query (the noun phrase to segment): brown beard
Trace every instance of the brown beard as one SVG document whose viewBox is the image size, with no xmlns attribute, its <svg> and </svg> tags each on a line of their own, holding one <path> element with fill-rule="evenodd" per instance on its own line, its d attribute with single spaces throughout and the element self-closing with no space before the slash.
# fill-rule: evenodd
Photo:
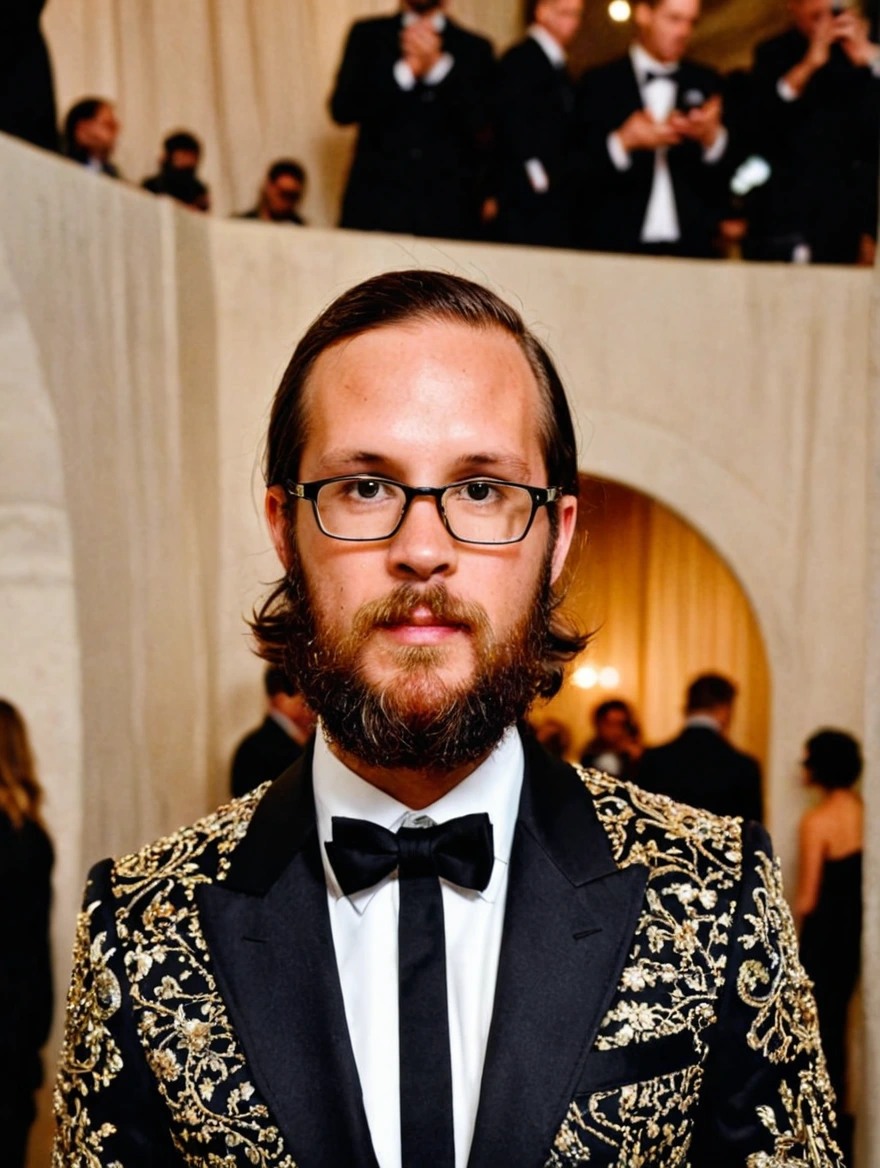
<svg viewBox="0 0 880 1168">
<path fill-rule="evenodd" d="M 349 633 L 336 639 L 317 616 L 298 557 L 288 570 L 288 634 L 285 650 L 285 669 L 321 720 L 326 734 L 340 749 L 370 767 L 444 773 L 479 760 L 494 747 L 508 728 L 524 716 L 540 687 L 547 634 L 552 612 L 549 553 L 533 596 L 522 618 L 501 644 L 496 637 L 483 606 L 453 598 L 443 583 L 420 588 L 402 583 L 383 599 L 365 604 L 358 610 Z M 453 686 L 442 681 L 438 673 L 444 650 L 434 646 L 404 646 L 394 652 L 398 673 L 389 681 L 377 686 L 364 676 L 363 650 L 375 629 L 405 620 L 416 607 L 427 607 L 439 622 L 462 625 L 470 636 L 475 665 L 471 679 Z"/>
</svg>

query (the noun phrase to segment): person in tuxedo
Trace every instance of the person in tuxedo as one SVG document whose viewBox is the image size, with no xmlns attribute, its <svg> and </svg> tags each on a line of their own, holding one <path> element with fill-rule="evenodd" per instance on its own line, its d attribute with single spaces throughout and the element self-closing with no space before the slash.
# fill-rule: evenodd
<svg viewBox="0 0 880 1168">
<path fill-rule="evenodd" d="M 266 715 L 260 726 L 245 736 L 236 748 L 231 769 L 231 792 L 234 797 L 240 797 L 264 783 L 276 778 L 299 758 L 310 741 L 314 731 L 315 719 L 302 697 L 292 686 L 284 670 L 275 666 L 269 666 L 264 673 L 264 685 L 268 707 Z"/>
<path fill-rule="evenodd" d="M 202 149 L 199 139 L 189 131 L 179 130 L 166 136 L 163 142 L 162 154 L 159 163 L 159 171 L 142 182 L 143 188 L 155 194 L 172 194 L 179 187 L 180 179 L 194 179 L 201 159 Z"/>
<path fill-rule="evenodd" d="M 579 472 L 574 428 L 561 380 L 547 351 L 508 304 L 481 285 L 437 271 L 409 270 L 376 276 L 342 294 L 308 329 L 293 354 L 273 403 L 266 452 L 266 516 L 285 573 L 251 622 L 261 653 L 287 670 L 321 718 L 314 745 L 285 775 L 135 855 L 99 863 L 90 874 L 79 929 L 57 1088 L 55 1168 L 200 1164 L 281 1168 L 526 1168 L 685 1163 L 701 1168 L 800 1162 L 842 1168 L 812 997 L 767 836 L 760 827 L 694 810 L 553 758 L 517 728 L 535 697 L 553 695 L 586 639 L 565 616 L 558 584 L 575 529 Z"/>
<path fill-rule="evenodd" d="M 304 226 L 306 222 L 299 212 L 299 205 L 304 195 L 307 178 L 304 166 L 294 159 L 279 159 L 270 166 L 260 191 L 257 204 L 238 218 Z"/>
<path fill-rule="evenodd" d="M 639 0 L 633 9 L 637 36 L 627 56 L 585 73 L 579 88 L 579 135 L 582 154 L 581 234 L 583 245 L 592 250 L 699 257 L 711 256 L 716 228 L 726 204 L 728 132 L 722 121 L 721 79 L 716 72 L 685 57 L 700 10 L 700 0 Z"/>
<path fill-rule="evenodd" d="M 111 161 L 120 129 L 119 121 L 113 104 L 101 98 L 88 97 L 80 100 L 70 109 L 65 120 L 63 139 L 63 148 L 66 156 L 88 169 L 111 178 L 120 178 L 118 167 Z"/>
<path fill-rule="evenodd" d="M 594 735 L 582 752 L 580 761 L 582 766 L 601 770 L 627 781 L 632 781 L 636 778 L 638 761 L 642 752 L 639 729 L 631 707 L 621 699 L 610 699 L 599 704 L 594 710 L 592 716 Z"/>
<path fill-rule="evenodd" d="M 45 0 L 19 0 L 14 4 L 5 4 L 0 12 L 0 132 L 10 134 L 49 150 L 57 151 L 59 146 L 53 78 L 50 58 L 40 25 Z"/>
<path fill-rule="evenodd" d="M 574 86 L 566 65 L 566 50 L 579 28 L 584 0 L 541 0 L 534 6 L 533 21 L 524 40 L 511 47 L 499 61 L 496 99 L 498 236 L 506 242 L 548 246 L 570 246 L 572 241 L 573 198 L 572 133 L 575 98 Z"/>
<path fill-rule="evenodd" d="M 752 258 L 822 263 L 873 263 L 877 230 L 878 161 L 880 145 L 880 47 L 868 39 L 868 24 L 851 8 L 836 8 L 830 0 L 789 0 L 792 27 L 756 48 L 753 71 L 753 133 L 757 151 L 770 164 L 770 179 L 751 199 L 748 255 Z"/>
<path fill-rule="evenodd" d="M 2 1126 L 2 1162 L 5 1168 L 25 1168 L 29 1131 L 36 1115 L 34 1095 L 44 1078 L 40 1052 L 48 1037 L 52 1018 L 53 998 L 50 941 L 51 877 L 55 854 L 42 820 L 41 809 L 43 794 L 37 775 L 25 721 L 15 705 L 0 699 L 0 886 L 4 892 L 0 904 L 0 1097 L 0 1122 Z"/>
<path fill-rule="evenodd" d="M 489 109 L 495 72 L 491 43 L 457 25 L 446 13 L 444 0 L 407 0 L 398 15 L 358 21 L 350 30 L 330 103 L 332 117 L 339 125 L 359 125 L 358 138 L 343 200 L 340 224 L 344 227 L 454 238 L 472 238 L 478 230 L 490 140 Z"/>
<path fill-rule="evenodd" d="M 727 738 L 732 720 L 736 689 L 728 679 L 716 674 L 705 674 L 695 680 L 687 691 L 685 727 L 679 736 L 666 744 L 646 750 L 640 761 L 638 783 L 647 790 L 666 795 L 680 802 L 725 816 L 735 816 L 759 822 L 763 821 L 763 804 L 761 770 L 757 760 L 733 747 Z"/>
</svg>

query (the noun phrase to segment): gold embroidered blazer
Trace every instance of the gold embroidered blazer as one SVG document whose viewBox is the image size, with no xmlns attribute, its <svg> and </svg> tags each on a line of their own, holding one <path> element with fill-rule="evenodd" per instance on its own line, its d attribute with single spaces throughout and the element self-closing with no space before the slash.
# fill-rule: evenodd
<svg viewBox="0 0 880 1168">
<path fill-rule="evenodd" d="M 601 774 L 555 762 L 534 744 L 527 744 L 525 778 L 510 867 L 507 905 L 494 1008 L 469 1168 L 797 1168 L 843 1168 L 811 988 L 798 960 L 796 938 L 767 836 L 760 827 L 699 812 Z M 312 794 L 309 756 L 279 779 L 131 857 L 97 864 L 90 875 L 79 924 L 65 1040 L 57 1082 L 54 1168 L 351 1168 L 377 1168 L 346 1023 L 333 947 Z"/>
</svg>

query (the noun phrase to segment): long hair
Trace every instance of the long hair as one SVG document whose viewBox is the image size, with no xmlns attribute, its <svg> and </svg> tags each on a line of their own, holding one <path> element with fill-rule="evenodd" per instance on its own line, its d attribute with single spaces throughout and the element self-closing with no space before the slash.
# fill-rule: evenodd
<svg viewBox="0 0 880 1168">
<path fill-rule="evenodd" d="M 6 815 L 18 831 L 26 821 L 41 823 L 40 809 L 43 796 L 42 789 L 36 776 L 33 756 L 25 723 L 17 708 L 6 700 L 0 699 L 0 812 Z"/>
<path fill-rule="evenodd" d="M 578 496 L 579 488 L 575 432 L 563 384 L 549 353 L 512 307 L 485 287 L 463 278 L 431 270 L 403 270 L 375 276 L 344 293 L 317 317 L 298 344 L 275 395 L 268 432 L 264 471 L 266 487 L 298 480 L 300 459 L 309 433 L 304 389 L 319 356 L 333 345 L 380 328 L 422 321 L 438 321 L 464 325 L 478 330 L 499 329 L 517 341 L 537 382 L 542 404 L 540 438 L 549 484 L 561 487 L 565 494 Z M 296 586 L 285 576 L 249 621 L 260 655 L 270 663 L 283 667 Z M 547 631 L 541 696 L 551 697 L 561 686 L 565 665 L 581 653 L 589 638 L 559 611 L 563 597 L 555 594 Z M 558 528 L 557 511 L 550 507 L 551 537 L 555 539 Z M 287 504 L 287 538 L 292 547 L 292 508 Z"/>
</svg>

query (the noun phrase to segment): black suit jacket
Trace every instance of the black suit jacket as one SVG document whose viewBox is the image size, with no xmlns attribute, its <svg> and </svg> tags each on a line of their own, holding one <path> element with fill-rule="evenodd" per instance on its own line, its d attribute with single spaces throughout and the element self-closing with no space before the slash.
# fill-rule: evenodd
<svg viewBox="0 0 880 1168">
<path fill-rule="evenodd" d="M 617 170 L 608 154 L 607 139 L 636 111 L 643 108 L 643 101 L 630 55 L 586 73 L 580 82 L 578 98 L 578 136 L 582 157 L 581 235 L 584 246 L 593 250 L 639 252 L 642 248 L 640 237 L 653 184 L 655 155 L 653 151 L 634 151 L 630 168 L 624 171 Z M 675 250 L 685 256 L 710 256 L 714 233 L 725 203 L 729 172 L 726 157 L 713 164 L 704 163 L 702 146 L 689 140 L 668 150 L 668 163 L 674 191 L 681 238 Z M 679 105 L 686 94 L 693 104 L 700 95 L 704 100 L 721 91 L 721 79 L 714 70 L 684 59 L 676 75 Z"/>
<path fill-rule="evenodd" d="M 578 771 L 526 742 L 526 767 L 511 860 L 496 992 L 469 1168 L 559 1168 L 689 1164 L 694 1168 L 740 1168 L 754 1155 L 840 1168 L 809 982 L 798 964 L 796 938 L 763 829 L 695 812 L 595 772 Z M 334 952 L 308 756 L 278 780 L 132 857 L 97 864 L 90 876 L 78 932 L 66 1035 L 58 1076 L 55 1165 L 166 1168 L 217 1161 L 231 1168 L 377 1168 L 348 1031 Z"/>
<path fill-rule="evenodd" d="M 0 7 L 0 131 L 14 135 L 46 149 L 57 150 L 59 146 L 53 79 L 50 60 L 40 26 L 45 0 L 16 0 Z"/>
<path fill-rule="evenodd" d="M 854 66 L 839 46 L 834 46 L 828 63 L 815 74 L 798 100 L 786 103 L 778 94 L 777 83 L 804 57 L 809 43 L 795 28 L 758 46 L 754 61 L 751 135 L 756 151 L 765 157 L 773 169 L 770 181 L 749 200 L 754 250 L 762 259 L 762 244 L 768 258 L 783 258 L 773 250 L 773 240 L 797 242 L 809 243 L 815 262 L 854 262 L 861 234 L 877 235 L 878 157 L 880 153 L 880 81 L 866 68 Z"/>
<path fill-rule="evenodd" d="M 554 66 L 538 43 L 530 36 L 507 51 L 499 62 L 496 108 L 497 183 L 500 237 L 508 242 L 555 246 L 570 245 L 573 209 L 573 120 L 575 100 L 574 86 L 566 69 Z M 525 163 L 532 158 L 540 161 L 549 179 L 549 190 L 545 193 L 536 193 L 527 176 Z"/>
<path fill-rule="evenodd" d="M 763 818 L 763 801 L 760 766 L 754 758 L 736 749 L 719 733 L 708 727 L 692 726 L 685 729 L 677 738 L 666 744 L 646 751 L 639 763 L 638 782 L 644 789 L 665 795 L 687 805 L 704 809 L 718 815 L 735 816 L 760 822 Z"/>
<path fill-rule="evenodd" d="M 476 233 L 488 146 L 489 106 L 494 70 L 492 49 L 488 40 L 465 30 L 447 18 L 442 48 L 453 56 L 455 64 L 443 82 L 430 86 L 418 80 L 409 92 L 400 88 L 392 72 L 400 54 L 401 16 L 391 16 L 357 22 L 350 31 L 329 108 L 335 121 L 342 125 L 359 124 L 359 134 L 342 206 L 341 225 L 346 227 L 448 237 L 470 237 Z"/>
<path fill-rule="evenodd" d="M 243 739 L 235 751 L 231 774 L 231 792 L 234 797 L 240 797 L 259 786 L 276 778 L 296 761 L 303 753 L 302 747 L 268 714 L 262 724 Z"/>
</svg>

